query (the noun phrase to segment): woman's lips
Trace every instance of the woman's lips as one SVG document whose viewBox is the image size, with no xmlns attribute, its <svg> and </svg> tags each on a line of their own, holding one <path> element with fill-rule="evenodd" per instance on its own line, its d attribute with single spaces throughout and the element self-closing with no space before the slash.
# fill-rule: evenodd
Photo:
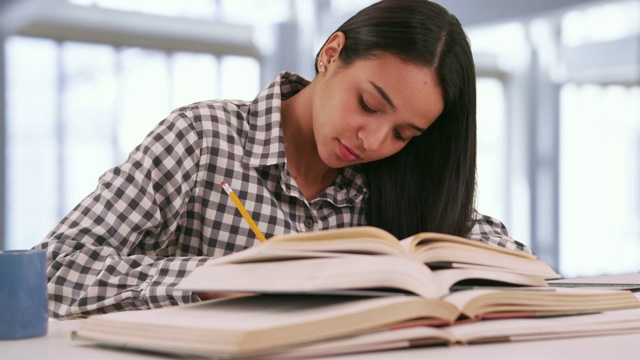
<svg viewBox="0 0 640 360">
<path fill-rule="evenodd" d="M 344 160 L 348 162 L 354 162 L 360 158 L 360 156 L 355 152 L 351 149 L 343 144 L 342 142 L 338 141 L 340 155 L 343 159 Z"/>
</svg>

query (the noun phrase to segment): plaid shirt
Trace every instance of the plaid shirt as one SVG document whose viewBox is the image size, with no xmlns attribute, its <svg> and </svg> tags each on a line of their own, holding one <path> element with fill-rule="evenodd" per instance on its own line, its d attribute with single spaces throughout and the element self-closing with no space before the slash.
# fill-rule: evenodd
<svg viewBox="0 0 640 360">
<path fill-rule="evenodd" d="M 280 110 L 281 101 L 292 96 L 307 85 L 308 81 L 295 74 L 283 72 L 252 101 L 208 101 L 192 104 L 175 110 L 154 129 L 123 163 L 102 175 L 96 189 L 73 209 L 36 247 L 47 250 L 50 316 L 70 317 L 132 309 L 145 309 L 199 301 L 191 292 L 175 290 L 175 286 L 190 271 L 210 259 L 251 247 L 259 242 L 220 185 L 224 179 L 229 183 L 267 238 L 279 234 L 365 225 L 364 202 L 367 193 L 362 176 L 352 168 L 343 168 L 335 183 L 311 201 L 306 201 L 287 168 Z M 498 220 L 478 214 L 469 237 L 504 247 L 529 251 L 525 246 L 509 238 L 505 227 Z"/>
</svg>

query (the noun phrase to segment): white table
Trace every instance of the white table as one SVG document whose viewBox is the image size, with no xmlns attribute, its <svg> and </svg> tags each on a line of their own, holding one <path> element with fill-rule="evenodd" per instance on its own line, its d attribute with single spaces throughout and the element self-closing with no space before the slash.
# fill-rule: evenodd
<svg viewBox="0 0 640 360">
<path fill-rule="evenodd" d="M 608 359 L 640 359 L 640 333 L 623 335 L 591 337 L 541 341 L 476 345 L 470 346 L 420 348 L 374 353 L 357 354 L 331 358 L 335 359 L 459 359 Z M 171 359 L 171 357 L 151 354 L 95 347 L 84 342 L 71 340 L 71 332 L 79 328 L 83 320 L 74 320 L 70 321 L 50 321 L 48 335 L 44 337 L 10 341 L 0 341 L 0 359 L 13 360 L 39 360 L 62 359 L 68 360 L 81 359 L 85 360 L 102 359 L 132 360 L 157 359 Z"/>
<path fill-rule="evenodd" d="M 0 340 L 0 359 L 13 360 L 32 360 L 67 359 L 71 360 L 78 359 L 94 360 L 103 359 L 133 360 L 144 359 L 160 359 L 163 357 L 149 355 L 141 353 L 124 351 L 97 347 L 89 345 L 85 342 L 77 341 L 71 339 L 71 332 L 78 329 L 84 320 L 70 320 L 68 321 L 50 321 L 47 335 L 43 337 L 6 341 Z"/>
</svg>

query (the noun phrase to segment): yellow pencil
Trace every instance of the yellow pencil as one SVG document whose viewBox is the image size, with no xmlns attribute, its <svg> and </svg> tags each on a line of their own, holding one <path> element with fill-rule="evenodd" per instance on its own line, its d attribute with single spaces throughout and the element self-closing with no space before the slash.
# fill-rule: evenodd
<svg viewBox="0 0 640 360">
<path fill-rule="evenodd" d="M 226 193 L 228 194 L 244 218 L 251 228 L 258 239 L 262 242 L 266 242 L 266 239 L 264 235 L 260 230 L 247 211 L 237 196 L 233 191 L 226 181 L 222 181 L 221 184 Z"/>
</svg>

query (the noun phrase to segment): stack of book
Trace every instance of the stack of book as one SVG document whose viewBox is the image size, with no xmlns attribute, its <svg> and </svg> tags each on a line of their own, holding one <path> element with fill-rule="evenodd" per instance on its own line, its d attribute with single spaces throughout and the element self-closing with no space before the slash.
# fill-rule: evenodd
<svg viewBox="0 0 640 360">
<path fill-rule="evenodd" d="M 550 287 L 548 281 L 560 277 L 550 266 L 530 255 L 454 236 L 434 233 L 422 233 L 400 241 L 381 229 L 368 226 L 279 236 L 250 249 L 213 260 L 189 274 L 180 284 L 180 288 L 197 292 L 241 293 L 246 295 L 160 309 L 114 313 L 89 317 L 75 334 L 76 338 L 94 341 L 100 344 L 174 354 L 213 357 L 251 357 L 298 358 L 441 344 L 468 344 L 480 342 L 524 340 L 640 331 L 640 318 L 627 316 L 624 309 L 640 308 L 640 302 L 632 292 L 626 290 Z"/>
</svg>

